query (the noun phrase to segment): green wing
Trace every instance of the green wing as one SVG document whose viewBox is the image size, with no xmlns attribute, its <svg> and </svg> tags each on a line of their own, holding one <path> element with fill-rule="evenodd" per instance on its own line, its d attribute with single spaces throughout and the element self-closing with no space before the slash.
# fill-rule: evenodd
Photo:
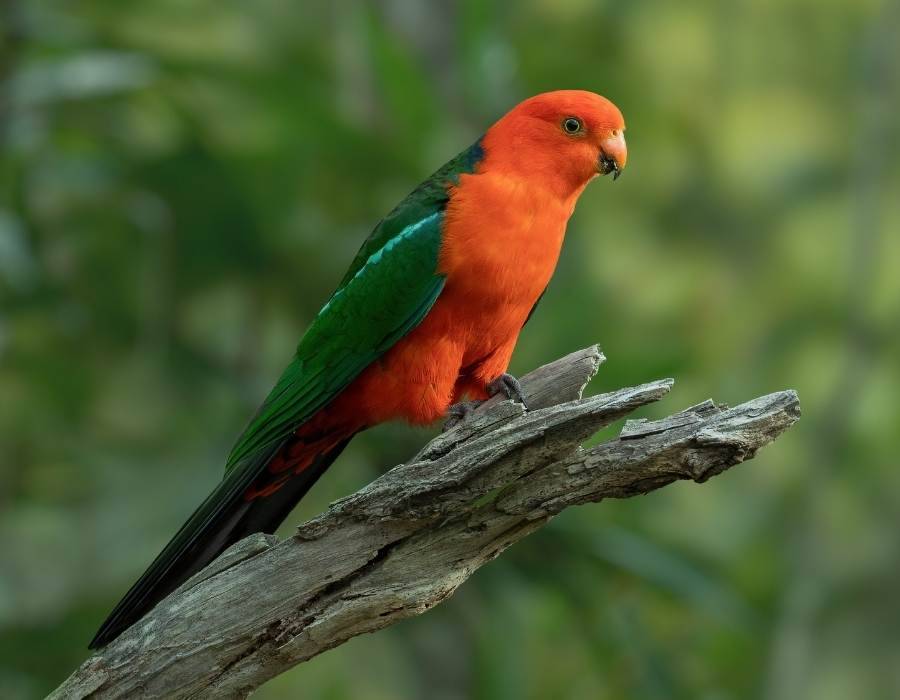
<svg viewBox="0 0 900 700">
<path fill-rule="evenodd" d="M 351 279 L 341 286 L 321 311 L 300 342 L 294 358 L 234 447 L 227 463 L 228 469 L 282 441 L 347 386 L 359 373 L 383 354 L 422 320 L 437 298 L 443 286 L 444 278 L 436 272 L 443 212 L 435 212 L 404 229 L 373 254 Z"/>
<path fill-rule="evenodd" d="M 299 344 L 296 354 L 257 414 L 238 440 L 227 461 L 226 469 L 231 470 L 244 461 L 257 465 L 256 455 L 264 454 L 291 434 L 293 430 L 330 401 L 364 369 L 420 323 L 438 297 L 443 286 L 443 278 L 437 272 L 443 214 L 449 198 L 448 187 L 457 183 L 460 174 L 473 172 L 483 153 L 478 142 L 445 165 L 415 190 L 379 223 L 364 243 L 334 295 L 321 311 Z"/>
<path fill-rule="evenodd" d="M 436 271 L 442 212 L 437 210 L 391 237 L 326 304 L 302 339 L 292 361 L 231 452 L 224 477 L 114 609 L 90 644 L 93 649 L 109 642 L 189 576 L 198 571 L 234 540 L 232 536 L 251 504 L 242 497 L 295 428 L 342 390 L 357 374 L 421 321 L 439 294 L 444 280 Z"/>
</svg>

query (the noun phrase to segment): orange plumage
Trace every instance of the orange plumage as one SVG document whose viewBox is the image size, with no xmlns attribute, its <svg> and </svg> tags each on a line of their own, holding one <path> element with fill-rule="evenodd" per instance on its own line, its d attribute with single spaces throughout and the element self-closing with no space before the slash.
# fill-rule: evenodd
<svg viewBox="0 0 900 700">
<path fill-rule="evenodd" d="M 521 329 L 555 271 L 568 220 L 583 189 L 598 173 L 598 160 L 606 153 L 621 169 L 627 161 L 621 112 L 604 97 L 585 91 L 559 91 L 536 96 L 518 105 L 487 131 L 482 142 L 485 156 L 473 174 L 463 175 L 450 194 L 438 267 L 447 278 L 444 290 L 422 323 L 367 369 L 311 421 L 304 426 L 302 434 L 328 432 L 345 437 L 372 425 L 400 418 L 415 424 L 431 423 L 445 415 L 450 404 L 465 397 L 486 398 L 486 385 L 506 371 Z M 583 123 L 583 134 L 571 136 L 560 126 L 567 117 L 575 117 Z"/>
</svg>

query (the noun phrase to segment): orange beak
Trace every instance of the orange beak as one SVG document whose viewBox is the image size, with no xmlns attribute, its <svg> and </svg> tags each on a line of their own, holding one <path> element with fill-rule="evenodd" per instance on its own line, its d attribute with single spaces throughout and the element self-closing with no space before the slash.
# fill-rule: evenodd
<svg viewBox="0 0 900 700">
<path fill-rule="evenodd" d="M 617 130 L 600 141 L 600 154 L 598 162 L 598 169 L 600 173 L 604 175 L 613 173 L 613 180 L 617 179 L 626 165 L 627 159 L 627 149 L 623 131 Z"/>
</svg>

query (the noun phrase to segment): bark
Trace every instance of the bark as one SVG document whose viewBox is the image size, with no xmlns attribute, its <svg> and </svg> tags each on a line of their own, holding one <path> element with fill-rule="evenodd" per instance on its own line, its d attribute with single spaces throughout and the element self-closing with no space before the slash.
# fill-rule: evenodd
<svg viewBox="0 0 900 700">
<path fill-rule="evenodd" d="M 495 397 L 449 431 L 433 439 L 411 461 L 395 467 L 364 488 L 332 504 L 326 512 L 300 526 L 293 537 L 279 542 L 274 536 L 256 535 L 239 542 L 161 603 L 122 636 L 87 660 L 51 697 L 62 698 L 196 698 L 244 697 L 269 679 L 357 635 L 378 630 L 429 609 L 448 598 L 473 572 L 569 506 L 647 493 L 681 478 L 700 482 L 752 457 L 800 417 L 797 393 L 783 390 L 728 409 L 708 401 L 657 421 L 628 421 L 617 438 L 586 450 L 579 446 L 593 433 L 639 407 L 662 398 L 673 384 L 667 379 L 582 399 L 582 391 L 604 358 L 596 346 L 568 355 L 521 378 L 529 408 Z"/>
</svg>

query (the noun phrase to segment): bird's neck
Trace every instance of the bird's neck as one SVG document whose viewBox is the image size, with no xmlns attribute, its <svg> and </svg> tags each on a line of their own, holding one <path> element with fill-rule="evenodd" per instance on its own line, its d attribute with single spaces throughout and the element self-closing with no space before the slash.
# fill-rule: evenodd
<svg viewBox="0 0 900 700">
<path fill-rule="evenodd" d="M 496 126 L 487 132 L 481 141 L 483 156 L 475 172 L 518 182 L 521 189 L 527 189 L 539 198 L 553 198 L 571 213 L 578 198 L 589 182 L 598 174 L 595 168 L 585 168 L 584 163 L 572 159 L 558 149 L 550 146 L 542 147 L 535 144 L 534 138 L 526 138 L 514 129 L 501 129 Z"/>
</svg>

